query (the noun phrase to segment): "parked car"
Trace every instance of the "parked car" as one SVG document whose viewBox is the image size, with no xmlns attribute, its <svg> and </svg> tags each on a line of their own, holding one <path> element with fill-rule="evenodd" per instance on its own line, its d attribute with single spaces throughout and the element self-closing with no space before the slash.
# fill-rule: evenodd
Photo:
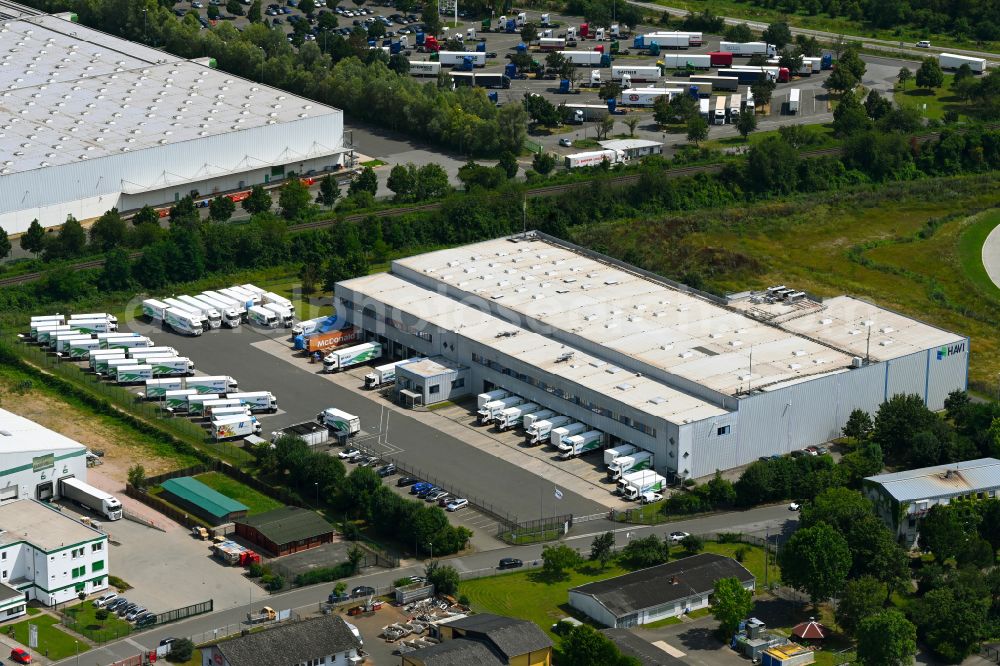
<svg viewBox="0 0 1000 666">
<path fill-rule="evenodd" d="M 115 593 L 107 593 L 98 598 L 94 600 L 92 605 L 99 608 L 107 606 L 119 596 Z"/>
<path fill-rule="evenodd" d="M 396 483 L 397 487 L 404 487 L 412 485 L 419 481 L 416 477 L 404 476 L 397 479 Z"/>
<path fill-rule="evenodd" d="M 820 455 L 816 446 L 809 446 L 804 449 L 804 450 L 808 455 L 815 456 Z"/>
<path fill-rule="evenodd" d="M 32 663 L 31 655 L 25 650 L 21 648 L 13 648 L 10 653 L 10 658 L 13 662 L 21 664 L 28 664 Z"/>
<path fill-rule="evenodd" d="M 159 641 L 159 646 L 163 647 L 164 646 L 168 646 L 172 643 L 177 639 L 173 637 L 169 637 L 163 639 Z"/>
<path fill-rule="evenodd" d="M 138 606 L 126 614 L 126 619 L 129 621 L 134 621 L 138 617 L 147 611 L 146 607 Z"/>
<path fill-rule="evenodd" d="M 430 492 L 424 497 L 425 501 L 430 502 L 434 502 L 443 497 L 449 495 L 446 491 L 438 489 Z"/>
<path fill-rule="evenodd" d="M 523 566 L 523 561 L 519 559 L 515 558 L 510 558 L 506 557 L 499 560 L 498 569 L 505 569 L 518 568 Z"/>
<path fill-rule="evenodd" d="M 670 532 L 669 537 L 670 541 L 674 543 L 678 543 L 690 535 L 689 533 L 681 531 Z"/>
<path fill-rule="evenodd" d="M 384 478 L 390 476 L 395 475 L 397 472 L 396 466 L 391 463 L 381 467 L 376 471 L 379 476 Z"/>
<path fill-rule="evenodd" d="M 568 147 L 572 147 L 572 140 L 568 138 L 560 138 L 559 141 L 559 145 L 561 146 Z"/>
<path fill-rule="evenodd" d="M 145 627 L 150 626 L 156 623 L 157 618 L 156 614 L 148 611 L 135 619 L 135 628 L 141 628 Z"/>
<path fill-rule="evenodd" d="M 441 490 L 441 489 L 435 486 L 431 486 L 431 487 L 424 490 L 418 493 L 417 497 L 421 499 L 427 499 L 428 496 Z"/>
<path fill-rule="evenodd" d="M 452 500 L 447 504 L 446 509 L 447 511 L 452 512 L 457 511 L 467 506 L 468 506 L 468 500 L 463 498 L 457 498 Z"/>
<path fill-rule="evenodd" d="M 345 592 L 338 595 L 332 592 L 328 596 L 328 603 L 332 604 L 347 601 L 350 599 L 350 596 Z"/>
<path fill-rule="evenodd" d="M 117 611 L 118 617 L 125 617 L 134 610 L 140 606 L 136 603 L 131 603 L 126 606 L 120 607 Z"/>
<path fill-rule="evenodd" d="M 662 494 L 654 492 L 645 492 L 641 497 L 641 503 L 646 504 L 653 503 L 662 500 L 663 498 Z"/>
<path fill-rule="evenodd" d="M 437 498 L 437 502 L 440 507 L 446 507 L 449 503 L 455 499 L 450 493 L 446 493 Z"/>
<path fill-rule="evenodd" d="M 349 616 L 354 616 L 361 615 L 364 611 L 364 607 L 359 605 L 360 606 L 355 606 L 348 609 L 347 614 Z"/>
<path fill-rule="evenodd" d="M 799 511 L 801 508 L 801 504 L 798 502 L 793 501 L 789 505 L 789 510 L 794 511 Z"/>
<path fill-rule="evenodd" d="M 352 589 L 351 594 L 352 597 L 358 597 L 374 595 L 375 593 L 375 588 L 368 586 L 359 586 Z"/>
<path fill-rule="evenodd" d="M 422 492 L 429 490 L 434 485 L 427 482 L 418 481 L 412 485 L 409 492 L 413 495 L 417 495 Z"/>
<path fill-rule="evenodd" d="M 829 451 L 826 447 L 821 446 L 817 447 L 816 448 L 818 455 L 826 455 L 830 452 Z"/>
<path fill-rule="evenodd" d="M 342 459 L 347 459 L 360 454 L 359 450 L 352 448 L 348 448 L 338 453 L 338 457 Z"/>
<path fill-rule="evenodd" d="M 931 42 L 927 40 L 922 40 L 917 42 L 915 46 L 919 48 L 930 48 L 931 46 Z"/>
<path fill-rule="evenodd" d="M 111 612 L 116 612 L 120 609 L 126 606 L 130 603 L 128 599 L 124 597 L 118 597 L 105 607 Z"/>
</svg>

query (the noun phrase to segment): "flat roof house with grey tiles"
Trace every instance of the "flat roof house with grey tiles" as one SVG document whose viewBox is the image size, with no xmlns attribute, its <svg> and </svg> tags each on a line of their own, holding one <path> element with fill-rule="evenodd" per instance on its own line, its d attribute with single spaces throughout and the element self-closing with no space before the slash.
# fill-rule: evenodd
<svg viewBox="0 0 1000 666">
<path fill-rule="evenodd" d="M 863 492 L 875 505 L 877 513 L 890 528 L 908 545 L 914 545 L 919 537 L 919 521 L 934 505 L 946 505 L 953 501 L 996 498 L 1000 489 L 1000 460 L 992 457 L 868 477 L 863 480 Z"/>
<path fill-rule="evenodd" d="M 736 577 L 744 588 L 753 591 L 756 579 L 749 571 L 734 559 L 716 554 L 704 553 L 608 579 L 583 585 L 569 590 L 569 604 L 598 623 L 611 628 L 627 628 L 657 621 L 707 607 L 717 579 Z"/>
</svg>

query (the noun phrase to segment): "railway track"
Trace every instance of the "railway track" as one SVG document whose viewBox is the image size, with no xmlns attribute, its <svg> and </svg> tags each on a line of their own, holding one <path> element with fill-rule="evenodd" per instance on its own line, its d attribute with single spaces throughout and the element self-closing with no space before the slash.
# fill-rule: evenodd
<svg viewBox="0 0 1000 666">
<path fill-rule="evenodd" d="M 375 212 L 349 215 L 339 219 L 333 218 L 302 223 L 289 229 L 293 232 L 314 229 L 328 228 L 340 222 L 353 222 L 360 221 L 373 214 L 384 217 L 396 217 L 408 214 L 433 211 L 441 208 L 445 202 L 430 203 L 399 207 Z M 590 179 L 563 184 L 532 188 L 525 191 L 525 196 L 529 198 L 552 196 L 590 186 L 594 179 Z M 668 170 L 666 176 L 673 178 L 695 175 L 703 173 L 716 173 L 721 171 L 726 164 L 712 164 L 691 166 Z M 40 271 L 0 279 L 0 288 L 22 285 L 37 281 L 45 274 Z M 625 186 L 635 184 L 643 174 L 627 174 L 619 176 L 611 176 L 602 181 L 607 184 L 617 186 Z M 802 158 L 812 158 L 840 154 L 841 148 L 828 148 L 799 153 Z M 99 268 L 104 265 L 104 259 L 96 259 L 73 264 L 70 268 L 75 271 Z M 922 140 L 935 138 L 940 133 L 934 132 L 915 137 Z M 129 252 L 129 259 L 135 259 L 142 255 L 141 251 Z"/>
</svg>

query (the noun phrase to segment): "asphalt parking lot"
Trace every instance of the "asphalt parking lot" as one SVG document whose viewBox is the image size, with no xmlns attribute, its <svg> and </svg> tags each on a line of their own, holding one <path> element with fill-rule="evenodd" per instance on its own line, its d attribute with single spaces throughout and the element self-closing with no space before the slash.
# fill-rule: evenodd
<svg viewBox="0 0 1000 666">
<path fill-rule="evenodd" d="M 387 410 L 376 400 L 344 387 L 320 374 L 321 365 L 307 365 L 304 359 L 292 359 L 288 341 L 290 334 L 287 329 L 266 331 L 245 325 L 236 330 L 218 329 L 196 338 L 177 335 L 135 320 L 128 325 L 133 330 L 154 336 L 158 343 L 172 346 L 193 360 L 199 372 L 207 374 L 226 374 L 238 379 L 241 391 L 268 390 L 278 398 L 280 412 L 261 417 L 265 434 L 288 425 L 314 419 L 324 408 L 335 407 L 360 416 L 363 432 L 358 439 L 401 462 L 427 472 L 448 489 L 468 490 L 490 501 L 496 510 L 524 520 L 539 517 L 541 499 L 553 496 L 552 482 L 498 455 L 481 450 L 406 413 L 393 412 L 386 428 L 382 428 Z M 565 487 L 558 507 L 550 507 L 551 502 L 545 501 L 545 511 L 586 515 L 605 512 L 606 506 Z M 300 360 L 302 367 L 296 368 L 291 360 Z"/>
</svg>

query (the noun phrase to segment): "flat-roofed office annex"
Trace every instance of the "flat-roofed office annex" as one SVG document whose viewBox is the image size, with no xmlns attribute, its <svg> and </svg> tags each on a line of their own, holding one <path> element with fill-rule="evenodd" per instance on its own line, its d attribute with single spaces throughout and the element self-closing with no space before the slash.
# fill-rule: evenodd
<svg viewBox="0 0 1000 666">
<path fill-rule="evenodd" d="M 628 441 L 654 453 L 655 468 L 695 478 L 745 464 L 761 456 L 784 453 L 836 437 L 853 408 L 874 412 L 884 400 L 898 393 L 916 393 L 932 408 L 940 409 L 949 391 L 966 388 L 968 339 L 846 295 L 822 301 L 807 298 L 781 304 L 750 292 L 723 299 L 699 293 L 617 261 L 540 234 L 511 239 L 499 239 L 393 261 L 390 272 L 338 283 L 337 308 L 370 339 L 391 343 L 392 356 L 443 356 L 472 369 L 471 392 L 498 386 L 611 435 L 611 441 Z"/>
<path fill-rule="evenodd" d="M 121 210 L 169 203 L 196 189 L 201 195 L 243 188 L 293 172 L 334 168 L 345 161 L 342 111 L 213 69 L 208 61 L 190 61 L 9 2 L 0 2 L 0 224 L 9 233 L 23 232 L 35 217 L 45 226 L 61 224 L 70 213 L 79 219 L 95 217 L 115 206 Z"/>
</svg>

